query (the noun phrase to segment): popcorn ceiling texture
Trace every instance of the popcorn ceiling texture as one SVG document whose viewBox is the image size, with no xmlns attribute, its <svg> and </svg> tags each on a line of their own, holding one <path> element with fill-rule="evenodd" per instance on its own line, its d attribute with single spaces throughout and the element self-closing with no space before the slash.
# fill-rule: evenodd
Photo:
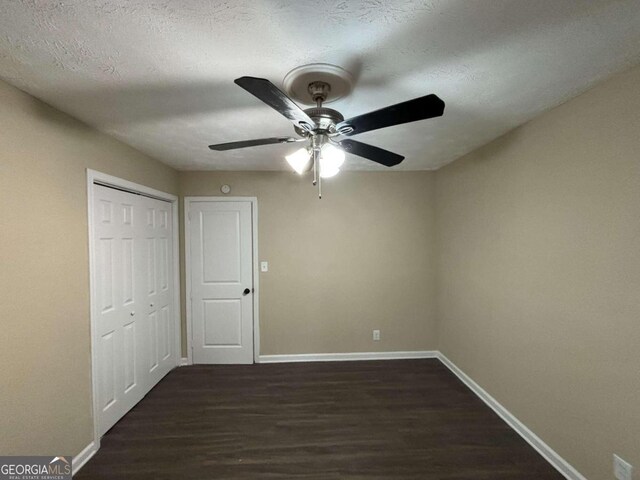
<svg viewBox="0 0 640 480">
<path fill-rule="evenodd" d="M 437 93 L 448 104 L 443 118 L 366 133 L 357 138 L 408 157 L 397 169 L 418 170 L 436 169 L 592 86 L 599 81 L 640 61 L 640 3 L 634 0 L 612 1 L 555 0 L 470 2 L 465 1 L 305 0 L 296 1 L 252 0 L 212 1 L 6 0 L 0 3 L 0 78 L 156 158 L 179 169 L 273 170 L 288 169 L 282 156 L 296 147 L 284 145 L 215 153 L 207 150 L 207 144 L 293 133 L 289 122 L 232 83 L 234 78 L 244 75 L 265 77 L 279 85 L 287 72 L 298 65 L 316 62 L 334 63 L 351 71 L 358 81 L 352 95 L 331 105 L 348 117 L 429 93 Z M 345 168 L 357 170 L 383 168 L 350 155 Z"/>
</svg>

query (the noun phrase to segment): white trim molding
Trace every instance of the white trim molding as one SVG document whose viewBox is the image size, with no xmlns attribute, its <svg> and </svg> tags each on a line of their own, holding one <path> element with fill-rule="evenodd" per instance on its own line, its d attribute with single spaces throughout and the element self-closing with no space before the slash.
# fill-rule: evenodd
<svg viewBox="0 0 640 480">
<path fill-rule="evenodd" d="M 437 351 L 437 358 L 506 423 L 528 443 L 548 462 L 566 478 L 570 480 L 588 480 L 524 424 L 485 390 L 474 381 L 443 354 Z"/>
<path fill-rule="evenodd" d="M 187 366 L 191 364 L 188 357 L 182 357 L 179 365 L 180 367 Z"/>
<path fill-rule="evenodd" d="M 97 452 L 99 448 L 99 444 L 100 443 L 96 444 L 95 440 L 89 444 L 77 455 L 72 459 L 72 474 L 75 475 Z"/>
<path fill-rule="evenodd" d="M 259 355 L 259 363 L 282 363 L 305 362 L 349 361 L 378 360 L 411 359 L 438 358 L 439 351 L 391 351 L 389 352 L 364 352 L 342 353 L 327 353 L 305 354 L 273 355 Z"/>
</svg>

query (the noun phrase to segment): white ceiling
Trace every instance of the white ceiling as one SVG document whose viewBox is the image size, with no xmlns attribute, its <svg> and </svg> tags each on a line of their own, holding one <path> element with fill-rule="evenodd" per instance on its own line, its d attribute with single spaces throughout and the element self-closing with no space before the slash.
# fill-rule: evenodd
<svg viewBox="0 0 640 480">
<path fill-rule="evenodd" d="M 0 4 L 0 77 L 24 90 L 178 169 L 275 170 L 288 168 L 282 156 L 298 147 L 290 145 L 267 146 L 227 152 L 211 152 L 206 145 L 213 143 L 292 134 L 291 123 L 233 83 L 233 79 L 245 75 L 267 78 L 279 86 L 288 70 L 307 63 L 324 62 L 342 66 L 356 75 L 357 83 L 352 96 L 331 104 L 347 117 L 434 92 L 447 103 L 444 117 L 367 133 L 355 138 L 406 155 L 406 161 L 394 169 L 416 170 L 437 168 L 575 95 L 613 73 L 640 62 L 640 1 L 550 0 L 487 1 L 283 0 L 3 0 Z M 349 155 L 346 169 L 376 169 L 385 168 Z"/>
</svg>

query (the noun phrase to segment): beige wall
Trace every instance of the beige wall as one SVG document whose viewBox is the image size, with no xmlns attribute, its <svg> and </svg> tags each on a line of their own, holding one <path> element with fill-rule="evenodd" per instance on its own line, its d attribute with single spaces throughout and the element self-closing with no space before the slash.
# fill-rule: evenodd
<svg viewBox="0 0 640 480">
<path fill-rule="evenodd" d="M 226 183 L 232 187 L 231 196 L 254 196 L 258 197 L 259 225 L 259 258 L 269 262 L 269 273 L 260 273 L 260 326 L 262 354 L 280 354 L 414 350 L 435 349 L 433 292 L 434 272 L 432 244 L 433 228 L 433 174 L 428 172 L 386 173 L 344 172 L 324 183 L 323 198 L 319 200 L 308 176 L 304 178 L 288 172 L 180 172 L 180 195 L 220 195 L 220 186 Z M 382 341 L 372 342 L 372 329 L 381 329 Z"/>
<path fill-rule="evenodd" d="M 612 454 L 616 452 L 640 469 L 640 67 L 608 81 L 437 172 L 436 246 L 438 251 L 437 296 L 439 347 L 445 354 L 590 480 L 612 478 Z"/>
<path fill-rule="evenodd" d="M 0 348 L 0 454 L 78 454 L 92 439 L 90 357 L 89 284 L 86 184 L 86 168 L 94 169 L 172 193 L 177 193 L 177 172 L 51 108 L 7 84 L 0 82 L 0 289 L 0 320 L 2 327 Z"/>
<path fill-rule="evenodd" d="M 319 200 L 308 179 L 282 172 L 177 172 L 39 102 L 8 85 L 0 83 L 0 320 L 2 324 L 0 386 L 0 454 L 77 453 L 92 440 L 87 229 L 85 168 L 91 168 L 179 195 L 219 195 L 220 184 L 231 184 L 233 196 L 258 196 L 260 260 L 269 260 L 270 271 L 260 276 L 260 314 L 262 354 L 276 354 L 439 349 L 590 479 L 611 478 L 611 453 L 616 452 L 639 467 L 640 455 L 640 68 L 612 79 L 437 172 L 344 173 L 326 182 L 324 199 Z M 371 341 L 373 328 L 382 329 L 382 342 Z"/>
</svg>

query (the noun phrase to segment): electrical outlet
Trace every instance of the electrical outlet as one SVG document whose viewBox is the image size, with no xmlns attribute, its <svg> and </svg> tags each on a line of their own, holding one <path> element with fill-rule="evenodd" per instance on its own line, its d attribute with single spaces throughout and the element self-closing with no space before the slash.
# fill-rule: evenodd
<svg viewBox="0 0 640 480">
<path fill-rule="evenodd" d="M 617 480 L 632 480 L 632 472 L 633 468 L 631 464 L 628 463 L 618 456 L 614 454 L 613 457 L 614 475 Z"/>
<path fill-rule="evenodd" d="M 376 341 L 380 341 L 380 330 L 373 330 L 373 340 Z"/>
<path fill-rule="evenodd" d="M 262 261 L 260 265 L 261 268 L 261 272 L 268 272 L 268 262 L 266 261 Z"/>
</svg>

